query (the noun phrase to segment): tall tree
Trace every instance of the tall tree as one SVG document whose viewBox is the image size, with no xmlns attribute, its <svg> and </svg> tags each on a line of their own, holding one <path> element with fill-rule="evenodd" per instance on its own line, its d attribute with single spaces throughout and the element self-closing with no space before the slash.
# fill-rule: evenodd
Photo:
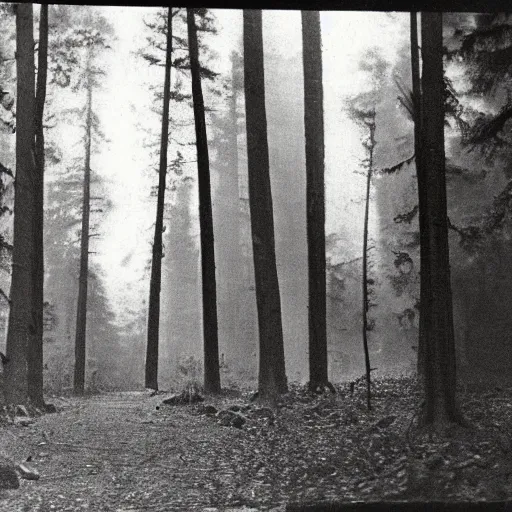
<svg viewBox="0 0 512 512">
<path fill-rule="evenodd" d="M 44 292 L 44 238 L 43 234 L 44 220 L 44 191 L 45 147 L 43 121 L 46 93 L 48 58 L 48 4 L 41 4 L 39 30 L 38 65 L 35 102 L 34 129 L 34 154 L 35 158 L 34 181 L 35 190 L 34 203 L 34 258 L 33 279 L 33 318 L 35 333 L 30 346 L 28 360 L 29 382 L 29 395 L 32 402 L 39 406 L 44 406 L 43 387 L 43 314 Z"/>
<path fill-rule="evenodd" d="M 368 153 L 368 160 L 366 182 L 365 204 L 363 234 L 362 278 L 362 308 L 363 324 L 362 328 L 363 346 L 364 351 L 367 389 L 367 409 L 371 410 L 371 373 L 368 339 L 369 324 L 368 319 L 368 315 L 370 307 L 370 301 L 368 273 L 368 249 L 369 227 L 369 213 L 371 186 L 374 163 L 375 135 L 375 118 L 376 116 L 375 107 L 365 113 L 364 123 L 369 131 L 369 140 L 366 146 Z"/>
<path fill-rule="evenodd" d="M 77 314 L 76 300 L 79 286 L 76 276 L 80 261 L 83 238 L 80 233 L 83 218 L 85 163 L 89 152 L 89 187 L 92 192 L 102 179 L 95 171 L 91 161 L 104 139 L 94 101 L 88 102 L 90 88 L 92 101 L 95 90 L 101 89 L 103 70 L 99 58 L 103 51 L 109 48 L 109 42 L 114 30 L 101 13 L 88 6 L 51 5 L 49 11 L 48 85 L 50 93 L 47 97 L 45 112 L 45 125 L 55 126 L 52 118 L 61 126 L 65 123 L 72 123 L 79 128 L 77 144 L 82 148 L 78 155 L 65 151 L 60 140 L 60 130 L 45 130 L 45 156 L 47 170 L 52 176 L 46 186 L 45 223 L 45 307 L 52 310 L 58 321 L 55 332 L 45 331 L 46 341 L 55 340 L 60 342 L 45 344 L 45 362 L 48 369 L 48 377 L 57 368 L 65 368 L 56 379 L 66 387 L 73 387 L 73 351 L 76 347 L 72 340 L 76 338 Z M 95 229 L 95 212 L 104 212 L 111 205 L 104 198 L 90 193 L 90 211 L 88 239 L 99 236 Z M 86 370 L 85 355 L 92 356 L 89 348 L 85 350 L 85 339 L 83 337 L 82 360 L 76 369 L 84 375 L 80 380 L 85 380 Z M 74 99 L 64 105 L 59 100 L 61 87 L 74 94 Z M 91 276 L 87 273 L 82 273 L 82 282 Z M 84 333 L 90 338 L 89 328 Z M 84 304 L 90 309 L 88 299 Z M 92 332 L 97 327 L 92 324 Z M 89 250 L 92 242 L 88 240 Z M 87 295 L 92 296 L 88 288 Z"/>
<path fill-rule="evenodd" d="M 259 399 L 273 399 L 279 394 L 287 391 L 279 285 L 276 262 L 273 210 L 270 175 L 265 102 L 264 63 L 263 51 L 262 11 L 245 9 L 243 15 L 244 37 L 244 67 L 249 193 L 254 261 L 259 333 Z"/>
<path fill-rule="evenodd" d="M 425 324 L 428 328 L 425 334 L 425 369 L 424 376 L 426 401 L 423 420 L 425 424 L 443 425 L 448 422 L 460 422 L 461 418 L 456 402 L 456 367 L 449 256 L 444 137 L 445 113 L 444 102 L 442 17 L 442 13 L 422 13 L 421 18 L 422 50 L 423 64 L 421 80 L 422 90 L 422 128 L 421 132 L 422 160 L 425 172 L 424 181 L 418 183 L 420 197 L 425 197 L 425 202 L 420 204 L 420 216 L 424 214 L 425 224 L 423 228 L 427 230 L 429 267 L 437 271 L 428 273 L 428 282 L 423 296 L 429 305 Z"/>
<path fill-rule="evenodd" d="M 367 408 L 371 409 L 371 374 L 368 332 L 373 329 L 369 317 L 370 307 L 376 305 L 370 301 L 373 290 L 369 286 L 373 280 L 368 278 L 369 262 L 369 219 L 372 179 L 374 171 L 375 151 L 376 141 L 375 137 L 376 125 L 376 109 L 375 105 L 378 101 L 377 90 L 367 93 L 360 93 L 350 101 L 349 111 L 350 117 L 363 128 L 365 133 L 363 143 L 365 150 L 365 157 L 362 163 L 366 177 L 366 189 L 364 199 L 365 206 L 364 210 L 362 256 L 362 334 L 367 390 Z"/>
<path fill-rule="evenodd" d="M 34 172 L 34 111 L 35 87 L 33 23 L 33 4 L 16 4 L 16 40 L 17 86 L 16 164 L 12 274 L 11 287 L 11 303 L 6 350 L 9 363 L 5 368 L 5 400 L 10 403 L 25 403 L 29 398 L 28 378 L 28 351 L 35 333 L 33 313 L 34 226 L 34 199 L 35 195 Z"/>
<path fill-rule="evenodd" d="M 362 130 L 362 145 L 364 149 L 364 159 L 360 162 L 366 181 L 364 200 L 363 240 L 362 247 L 362 277 L 361 281 L 362 313 L 362 334 L 367 390 L 367 407 L 371 410 L 371 377 L 369 338 L 368 333 L 374 330 L 375 324 L 375 318 L 370 318 L 369 312 L 371 308 L 378 305 L 372 299 L 375 294 L 375 279 L 369 277 L 370 270 L 374 263 L 369 256 L 371 251 L 376 245 L 369 246 L 369 225 L 372 179 L 377 170 L 376 163 L 378 156 L 376 152 L 377 147 L 376 132 L 376 113 L 386 97 L 385 90 L 388 64 L 376 48 L 371 48 L 364 54 L 359 68 L 369 74 L 369 90 L 360 92 L 348 102 L 348 114 Z M 397 172 L 389 168 L 385 172 Z"/>
<path fill-rule="evenodd" d="M 202 281 L 204 358 L 204 386 L 205 392 L 214 393 L 220 393 L 221 389 L 219 363 L 218 342 L 217 307 L 217 297 L 215 267 L 214 233 L 213 226 L 210 176 L 210 172 L 204 103 L 201 84 L 197 31 L 194 10 L 187 9 L 187 18 L 192 86 L 196 139 L 198 169 L 199 207 Z"/>
<path fill-rule="evenodd" d="M 150 286 L 148 317 L 147 345 L 145 374 L 145 384 L 147 388 L 158 390 L 158 358 L 160 311 L 161 272 L 163 219 L 166 181 L 169 121 L 170 84 L 172 57 L 172 8 L 169 6 L 167 20 L 167 36 L 164 89 L 163 96 L 163 107 L 160 149 L 159 179 L 157 201 L 157 208 L 153 246 Z"/>
<path fill-rule="evenodd" d="M 88 281 L 89 263 L 89 239 L 90 217 L 90 195 L 92 127 L 93 89 L 91 71 L 91 56 L 89 51 L 86 72 L 87 79 L 86 86 L 87 95 L 86 104 L 85 141 L 84 174 L 83 187 L 80 256 L 79 279 L 75 342 L 74 392 L 81 395 L 84 391 L 86 359 L 86 336 Z"/>
<path fill-rule="evenodd" d="M 428 234 L 425 217 L 428 205 L 426 195 L 425 174 L 422 156 L 422 142 L 421 138 L 422 128 L 420 63 L 418 39 L 417 13 L 413 11 L 410 15 L 410 37 L 412 81 L 412 102 L 414 129 L 414 146 L 417 178 L 418 184 L 418 198 L 420 241 L 420 309 L 417 370 L 420 377 L 424 377 L 425 367 L 425 341 L 427 325 L 426 321 L 429 315 L 430 302 L 427 293 L 430 271 L 428 253 L 429 249 Z"/>
<path fill-rule="evenodd" d="M 98 78 L 106 74 L 97 64 L 98 51 L 109 47 L 102 32 L 92 28 L 96 22 L 107 31 L 109 27 L 101 17 L 95 19 L 92 17 L 93 13 L 89 11 L 85 20 L 87 28 L 79 28 L 77 45 L 84 48 L 85 54 L 85 63 L 76 87 L 84 87 L 86 95 L 85 107 L 81 115 L 85 115 L 84 136 L 84 152 L 82 210 L 80 244 L 80 264 L 79 271 L 75 345 L 74 393 L 83 394 L 85 387 L 87 320 L 88 286 L 89 274 L 89 253 L 90 238 L 95 235 L 90 233 L 91 195 L 91 158 L 94 150 L 93 145 L 96 136 L 101 135 L 98 117 L 94 111 L 93 100 L 93 92 L 101 86 Z"/>
<path fill-rule="evenodd" d="M 320 26 L 320 13 L 316 11 L 302 11 L 303 64 L 304 76 L 305 134 L 307 224 L 309 291 L 309 307 L 308 311 L 309 325 L 309 386 L 311 390 L 323 390 L 326 386 L 334 393 L 334 387 L 328 382 L 328 365 L 326 315 L 326 274 L 325 223 L 324 136 L 321 33 Z"/>
</svg>

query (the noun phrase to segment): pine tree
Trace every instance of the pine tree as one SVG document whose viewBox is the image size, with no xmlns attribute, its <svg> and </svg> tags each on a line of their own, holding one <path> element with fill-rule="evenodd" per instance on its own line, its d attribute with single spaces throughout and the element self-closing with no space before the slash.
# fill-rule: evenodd
<svg viewBox="0 0 512 512">
<path fill-rule="evenodd" d="M 201 240 L 202 294 L 203 302 L 204 371 L 204 390 L 209 393 L 221 393 L 218 345 L 217 304 L 217 295 L 215 267 L 214 235 L 212 213 L 210 175 L 210 169 L 204 105 L 201 83 L 197 31 L 194 10 L 187 8 L 187 17 L 192 85 L 198 167 L 199 201 Z"/>
<path fill-rule="evenodd" d="M 163 218 L 166 182 L 169 121 L 170 84 L 171 70 L 172 48 L 172 10 L 169 6 L 167 21 L 167 37 L 165 75 L 163 98 L 163 107 L 161 137 L 159 175 L 157 208 L 151 268 L 150 289 L 148 313 L 147 351 L 146 353 L 145 384 L 147 388 L 158 390 L 158 355 L 159 341 L 161 273 Z"/>
<path fill-rule="evenodd" d="M 44 218 L 44 186 L 45 152 L 44 131 L 43 124 L 46 93 L 48 49 L 48 4 L 41 4 L 39 28 L 38 67 L 35 102 L 34 129 L 34 157 L 35 161 L 34 176 L 35 187 L 34 206 L 34 256 L 33 283 L 33 312 L 35 335 L 30 346 L 28 360 L 29 382 L 29 395 L 32 402 L 40 407 L 44 405 L 43 390 L 43 315 L 44 293 L 44 236 L 43 232 Z"/>
<path fill-rule="evenodd" d="M 99 63 L 101 53 L 110 48 L 109 39 L 113 34 L 112 28 L 105 18 L 88 6 L 77 7 L 61 6 L 52 6 L 52 21 L 58 30 L 52 30 L 49 40 L 49 64 L 50 84 L 54 87 L 70 88 L 75 93 L 85 92 L 84 104 L 83 108 L 69 108 L 59 113 L 60 118 L 69 120 L 84 119 L 83 132 L 83 157 L 74 159 L 71 167 L 75 171 L 79 169 L 83 174 L 81 181 L 82 189 L 82 208 L 80 216 L 80 256 L 75 337 L 75 364 L 73 384 L 75 393 L 82 394 L 85 388 L 87 325 L 87 313 L 89 250 L 90 238 L 95 235 L 90 232 L 91 195 L 90 190 L 94 175 L 91 163 L 97 145 L 104 137 L 101 131 L 99 118 L 94 109 L 94 92 L 101 87 L 100 78 L 106 74 Z"/>
<path fill-rule="evenodd" d="M 420 205 L 420 216 L 424 214 L 425 222 L 424 228 L 428 233 L 428 249 L 429 267 L 437 271 L 429 273 L 429 281 L 425 291 L 425 296 L 430 306 L 427 310 L 425 344 L 425 373 L 424 377 L 426 402 L 424 408 L 423 423 L 441 426 L 449 422 L 461 422 L 461 417 L 456 402 L 456 383 L 455 350 L 450 273 L 445 168 L 444 131 L 445 121 L 443 71 L 442 13 L 421 13 L 421 26 L 423 65 L 421 78 L 422 98 L 421 135 L 422 161 L 424 165 L 425 179 L 423 183 L 419 182 L 419 187 L 424 186 L 425 190 L 419 190 L 420 197 L 425 197 L 426 201 Z"/>
<path fill-rule="evenodd" d="M 259 386 L 258 391 L 260 399 L 273 399 L 279 394 L 287 391 L 279 285 L 276 262 L 272 196 L 270 179 L 265 98 L 262 23 L 262 12 L 258 10 L 244 10 L 244 66 L 249 192 L 258 318 L 260 345 L 259 356 Z"/>
<path fill-rule="evenodd" d="M 26 403 L 29 398 L 29 381 L 28 366 L 29 348 L 36 333 L 33 315 L 34 292 L 33 288 L 34 250 L 34 201 L 35 189 L 33 180 L 34 172 L 34 110 L 35 88 L 33 24 L 33 4 L 17 4 L 16 10 L 17 99 L 16 132 L 16 169 L 12 276 L 11 287 L 11 303 L 6 351 L 9 362 L 5 369 L 5 398 L 8 403 Z"/>
<path fill-rule="evenodd" d="M 82 213 L 82 222 L 80 252 L 80 262 L 76 328 L 75 343 L 75 356 L 74 389 L 75 394 L 83 394 L 85 385 L 86 351 L 87 297 L 88 299 L 89 247 L 90 209 L 91 154 L 92 133 L 93 88 L 92 84 L 90 55 L 88 54 L 86 72 L 87 79 L 86 86 L 87 95 L 86 104 L 85 147 L 84 167 Z"/>
<path fill-rule="evenodd" d="M 415 157 L 418 186 L 418 200 L 420 239 L 420 310 L 417 371 L 420 378 L 424 376 L 425 369 L 426 337 L 426 331 L 428 327 L 426 321 L 429 316 L 430 301 L 426 292 L 430 278 L 430 260 L 428 256 L 429 247 L 428 232 L 425 215 L 428 204 L 426 194 L 424 163 L 422 153 L 422 118 L 421 107 L 422 103 L 420 73 L 420 64 L 418 40 L 417 13 L 413 11 L 410 16 L 411 21 L 410 30 L 411 51 L 412 89 L 414 132 L 414 139 Z"/>
<path fill-rule="evenodd" d="M 164 100 L 164 93 L 157 91 L 154 97 L 158 102 L 162 101 L 167 102 L 172 101 L 178 104 L 186 102 L 191 99 L 191 95 L 183 87 L 183 79 L 190 77 L 191 65 L 188 39 L 183 33 L 187 26 L 187 15 L 186 10 L 177 8 L 167 15 L 174 20 L 174 27 L 169 35 L 167 28 L 169 23 L 163 11 L 159 11 L 151 21 L 146 22 L 146 26 L 152 31 L 152 35 L 148 38 L 148 46 L 139 52 L 141 57 L 150 65 L 163 66 L 169 64 L 176 72 L 176 78 L 174 88 L 170 90 L 168 99 Z M 157 212 L 161 212 L 161 227 L 155 226 L 155 237 L 153 247 L 152 270 L 151 282 L 154 283 L 150 289 L 148 329 L 148 339 L 146 363 L 146 381 L 147 387 L 158 388 L 158 361 L 160 318 L 161 261 L 163 253 L 161 230 L 165 229 L 163 223 L 164 195 L 162 201 L 158 200 Z M 205 9 L 201 9 L 196 12 L 199 21 L 197 28 L 198 32 L 214 32 L 210 12 Z M 178 140 L 180 145 L 190 145 L 180 140 L 178 124 L 177 119 L 169 119 L 169 109 L 167 115 L 167 137 L 166 148 L 171 141 L 171 136 L 169 132 L 169 122 L 173 127 L 173 139 Z M 199 72 L 201 77 L 213 80 L 217 75 L 207 67 L 199 64 Z M 162 58 L 168 43 L 172 45 L 172 54 L 170 62 Z M 208 55 L 208 48 L 200 41 L 198 47 L 198 52 Z M 155 305 L 155 298 L 158 293 L 158 314 Z M 157 194 L 163 194 L 160 181 Z M 155 249 L 160 253 L 160 257 L 155 259 Z M 160 145 L 162 150 L 163 135 L 162 131 Z M 164 154 L 160 150 L 160 158 Z M 157 214 L 157 224 L 160 222 Z M 161 41 L 165 37 L 165 42 Z"/>
<path fill-rule="evenodd" d="M 326 274 L 325 231 L 324 137 L 322 66 L 322 56 L 320 22 L 320 13 L 316 11 L 302 11 L 303 60 L 304 76 L 305 126 L 307 189 L 307 224 L 309 283 L 309 307 L 308 311 L 309 327 L 309 369 L 310 377 L 309 386 L 312 391 L 327 387 L 334 393 L 334 388 L 328 379 L 327 333 L 326 318 Z"/>
<path fill-rule="evenodd" d="M 365 144 L 368 154 L 368 158 L 366 182 L 365 205 L 363 232 L 363 252 L 362 261 L 363 265 L 362 274 L 363 319 L 363 324 L 362 328 L 366 375 L 367 391 L 367 408 L 371 411 L 371 371 L 368 341 L 368 332 L 370 328 L 368 319 L 368 315 L 370 307 L 370 300 L 368 270 L 368 258 L 369 218 L 370 198 L 372 178 L 374 167 L 374 151 L 376 143 L 375 138 L 375 122 L 376 114 L 374 108 L 366 112 L 363 121 L 369 132 L 369 139 L 367 144 Z"/>
</svg>

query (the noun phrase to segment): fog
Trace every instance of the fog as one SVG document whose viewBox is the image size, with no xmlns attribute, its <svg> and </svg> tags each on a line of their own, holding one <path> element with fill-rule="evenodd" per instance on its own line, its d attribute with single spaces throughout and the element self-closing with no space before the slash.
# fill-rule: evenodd
<svg viewBox="0 0 512 512">
<path fill-rule="evenodd" d="M 163 88 L 163 67 L 148 65 L 138 53 L 145 47 L 150 30 L 145 23 L 156 14 L 157 8 L 97 7 L 114 28 L 112 47 L 102 58 L 106 75 L 94 103 L 105 137 L 96 147 L 92 166 L 98 181 L 92 195 L 101 196 L 107 205 L 93 219 L 97 235 L 92 243 L 88 328 L 88 383 L 102 390 L 143 387 L 150 261 L 156 199 L 160 106 L 153 93 Z M 376 169 L 392 166 L 413 155 L 413 125 L 397 98 L 401 95 L 397 82 L 410 89 L 409 15 L 404 13 L 341 12 L 321 12 L 324 99 L 329 373 L 334 383 L 363 375 L 361 270 L 363 235 L 365 134 L 348 113 L 348 103 L 361 93 L 373 93 L 376 112 Z M 205 81 L 212 188 L 218 300 L 219 338 L 223 385 L 256 385 L 258 338 L 248 198 L 243 83 L 232 100 L 232 73 L 244 74 L 232 53 L 242 55 L 242 11 L 214 10 L 218 33 L 203 35 L 208 48 L 208 66 L 218 74 L 213 82 Z M 298 382 L 308 381 L 308 311 L 302 44 L 300 11 L 273 11 L 263 13 L 266 102 L 277 259 L 288 380 Z M 172 101 L 161 300 L 159 380 L 165 390 L 202 377 L 203 346 L 197 174 L 192 108 Z M 370 357 L 380 376 L 414 371 L 418 333 L 419 255 L 417 216 L 401 224 L 394 219 L 412 210 L 417 203 L 414 163 L 406 163 L 398 173 L 373 179 L 370 208 L 370 269 L 375 307 L 371 309 Z M 457 349 L 462 375 L 472 364 L 485 379 L 497 368 L 507 375 L 511 353 L 496 357 L 497 347 L 509 346 L 508 256 L 512 244 L 507 230 L 502 238 L 492 240 L 478 257 L 463 250 L 456 232 L 450 234 Z M 48 214 L 45 220 L 47 328 L 45 332 L 46 387 L 56 391 L 71 387 L 77 288 L 77 226 L 71 229 L 54 210 L 68 193 L 58 182 L 78 152 L 81 137 L 78 126 L 59 124 L 47 137 L 60 145 L 60 162 L 49 163 L 46 173 Z M 455 128 L 447 127 L 447 157 L 453 164 L 471 168 L 473 175 L 448 175 L 449 213 L 452 222 L 460 226 L 483 213 L 509 180 L 503 160 L 484 161 L 461 151 Z M 82 101 L 70 91 L 50 91 L 49 108 L 61 112 Z M 14 138 L 3 132 L 0 156 L 4 165 L 14 165 Z M 455 62 L 446 68 L 457 90 L 464 90 L 464 78 Z M 384 69 L 377 82 L 370 56 L 376 54 Z M 180 79 L 186 92 L 191 86 L 173 70 L 173 87 Z M 9 274 L 3 271 L 1 285 L 8 290 Z M 482 169 L 487 171 L 486 181 L 475 184 Z M 227 122 L 237 116 L 238 132 Z M 214 91 L 225 83 L 223 95 Z M 68 203 L 68 213 L 78 206 Z M 2 228 L 10 232 L 9 221 Z"/>
</svg>

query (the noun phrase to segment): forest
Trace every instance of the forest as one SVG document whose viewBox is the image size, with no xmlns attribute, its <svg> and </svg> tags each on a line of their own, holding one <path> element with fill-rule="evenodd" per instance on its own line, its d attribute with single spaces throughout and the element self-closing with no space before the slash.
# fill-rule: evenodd
<svg viewBox="0 0 512 512">
<path fill-rule="evenodd" d="M 64 5 L 0 3 L 0 73 L 0 510 L 168 511 L 355 510 L 357 502 L 389 508 L 439 502 L 439 510 L 508 509 L 512 493 L 512 328 L 510 255 L 512 251 L 512 17 L 509 13 L 320 11 Z"/>
</svg>

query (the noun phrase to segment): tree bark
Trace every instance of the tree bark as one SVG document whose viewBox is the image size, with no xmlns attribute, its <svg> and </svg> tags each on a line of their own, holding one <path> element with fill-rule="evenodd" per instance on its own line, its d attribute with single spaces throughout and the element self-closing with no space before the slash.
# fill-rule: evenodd
<svg viewBox="0 0 512 512">
<path fill-rule="evenodd" d="M 156 217 L 152 256 L 148 313 L 147 344 L 145 370 L 145 384 L 146 388 L 158 390 L 158 365 L 159 343 L 161 273 L 162 257 L 162 241 L 164 206 L 166 184 L 169 120 L 170 84 L 172 60 L 172 8 L 169 6 L 167 22 L 167 39 L 162 121 L 159 170 L 159 176 Z"/>
<path fill-rule="evenodd" d="M 309 386 L 311 390 L 322 390 L 326 387 L 334 391 L 333 387 L 328 380 L 328 361 L 326 319 L 325 205 L 324 156 L 324 125 L 322 71 L 322 57 L 320 15 L 319 11 L 302 11 L 303 62 L 304 76 L 306 183 L 309 294 L 309 308 L 308 312 L 309 330 Z"/>
<path fill-rule="evenodd" d="M 270 176 L 265 100 L 263 42 L 262 31 L 262 10 L 244 10 L 244 65 L 249 194 L 254 261 L 259 333 L 259 399 L 273 399 L 279 394 L 287 391 L 279 285 L 276 262 L 273 211 Z"/>
<path fill-rule="evenodd" d="M 428 292 L 429 274 L 429 243 L 426 214 L 428 206 L 427 195 L 427 189 L 425 185 L 425 174 L 421 143 L 422 125 L 422 106 L 419 51 L 418 38 L 417 13 L 413 11 L 410 15 L 411 35 L 411 59 L 414 118 L 414 136 L 415 158 L 418 187 L 419 220 L 420 242 L 420 309 L 417 371 L 419 379 L 423 379 L 425 372 L 426 331 L 428 327 L 427 323 L 431 299 Z"/>
<path fill-rule="evenodd" d="M 429 300 L 428 316 L 425 320 L 428 329 L 425 338 L 425 393 L 426 397 L 423 420 L 424 424 L 444 425 L 448 422 L 458 422 L 462 421 L 456 402 L 456 370 L 449 255 L 444 140 L 443 60 L 442 35 L 442 13 L 423 13 L 421 19 L 423 65 L 422 78 L 422 136 L 421 140 L 425 175 L 425 188 L 427 205 L 423 204 L 427 230 L 428 236 L 430 268 L 437 270 L 428 274 L 429 279 L 427 291 Z"/>
<path fill-rule="evenodd" d="M 83 192 L 80 260 L 76 325 L 75 344 L 74 392 L 78 395 L 84 394 L 85 386 L 86 352 L 86 335 L 87 313 L 89 245 L 90 213 L 90 191 L 92 127 L 92 107 L 93 101 L 92 94 L 91 59 L 89 52 L 87 66 L 87 80 L 86 89 L 87 93 L 86 106 L 85 148 Z"/>
<path fill-rule="evenodd" d="M 34 48 L 33 25 L 33 6 L 29 3 L 16 5 L 16 47 L 17 81 L 16 144 L 16 168 L 14 210 L 13 254 L 11 289 L 11 302 L 6 349 L 6 355 L 10 360 L 5 366 L 5 398 L 8 403 L 26 403 L 28 399 L 28 351 L 36 331 L 32 312 L 33 304 L 34 234 L 34 187 L 35 161 L 33 152 L 34 144 Z"/>
<path fill-rule="evenodd" d="M 204 364 L 204 390 L 208 393 L 220 393 L 221 389 L 219 363 L 218 342 L 217 307 L 217 297 L 215 267 L 215 257 L 209 160 L 204 103 L 201 84 L 197 31 L 193 9 L 187 9 L 187 22 L 192 82 L 192 89 L 195 125 L 198 169 L 199 207 L 202 283 L 203 321 Z"/>
<path fill-rule="evenodd" d="M 33 305 L 33 309 L 35 332 L 29 351 L 28 363 L 29 379 L 29 395 L 32 402 L 39 407 L 44 406 L 43 387 L 43 342 L 44 288 L 44 239 L 43 235 L 44 225 L 44 173 L 45 167 L 43 119 L 46 94 L 48 43 L 48 5 L 42 3 L 40 17 L 38 63 L 35 105 L 34 128 L 35 135 L 34 150 L 36 166 L 34 176 L 35 191 L 34 200 L 34 240 Z"/>
<path fill-rule="evenodd" d="M 368 273 L 368 234 L 371 181 L 373 169 L 373 155 L 375 144 L 375 111 L 373 111 L 371 121 L 367 123 L 370 133 L 369 155 L 367 177 L 363 234 L 362 280 L 362 294 L 363 302 L 362 306 L 363 320 L 362 334 L 363 338 L 363 346 L 365 358 L 365 362 L 367 389 L 367 408 L 371 411 L 371 372 L 368 341 L 368 314 L 369 308 Z"/>
</svg>

